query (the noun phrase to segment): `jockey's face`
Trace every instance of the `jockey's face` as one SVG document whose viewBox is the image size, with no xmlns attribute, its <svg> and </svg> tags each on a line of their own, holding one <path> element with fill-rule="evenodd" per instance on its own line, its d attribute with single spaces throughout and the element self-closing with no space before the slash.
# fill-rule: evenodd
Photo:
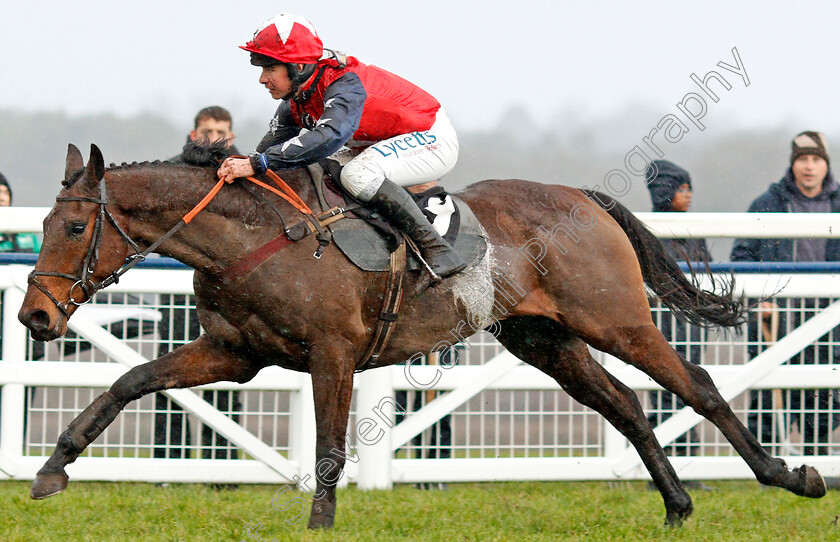
<svg viewBox="0 0 840 542">
<path fill-rule="evenodd" d="M 292 90 L 292 82 L 289 78 L 287 68 L 283 65 L 273 65 L 262 68 L 259 82 L 265 86 L 274 99 L 286 99 L 290 97 Z"/>
<path fill-rule="evenodd" d="M 205 117 L 199 121 L 198 125 L 195 129 L 191 131 L 189 136 L 192 141 L 198 141 L 210 143 L 214 143 L 218 141 L 225 141 L 226 147 L 230 147 L 233 143 L 235 135 L 231 130 L 231 122 L 219 120 L 209 117 Z"/>
</svg>

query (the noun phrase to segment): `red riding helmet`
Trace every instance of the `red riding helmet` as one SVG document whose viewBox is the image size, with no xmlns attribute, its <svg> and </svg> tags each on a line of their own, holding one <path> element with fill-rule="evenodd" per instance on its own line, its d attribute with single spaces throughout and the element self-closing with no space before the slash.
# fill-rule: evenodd
<svg viewBox="0 0 840 542">
<path fill-rule="evenodd" d="M 298 64 L 316 64 L 323 54 L 323 44 L 312 24 L 306 18 L 284 13 L 270 19 L 258 28 L 251 41 L 240 47 L 244 50 L 273 58 L 283 63 Z"/>
</svg>

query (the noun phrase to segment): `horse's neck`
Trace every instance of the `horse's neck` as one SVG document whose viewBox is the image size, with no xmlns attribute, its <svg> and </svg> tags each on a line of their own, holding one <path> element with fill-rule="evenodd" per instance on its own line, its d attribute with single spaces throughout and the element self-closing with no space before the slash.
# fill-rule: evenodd
<svg viewBox="0 0 840 542">
<path fill-rule="evenodd" d="M 225 185 L 205 208 L 188 224 L 155 251 L 160 254 L 172 257 L 200 271 L 216 272 L 236 262 L 281 232 L 284 226 L 275 210 L 270 209 L 244 189 Z M 113 200 L 128 219 L 126 226 L 127 233 L 143 248 L 150 246 L 170 230 L 207 195 L 216 179 L 210 170 L 205 170 L 162 164 L 148 169 L 127 170 L 122 171 L 117 182 L 109 183 L 109 200 Z M 307 170 L 293 170 L 282 176 L 311 208 L 317 200 Z M 288 227 L 303 218 L 292 206 L 254 186 L 268 200 L 280 211 Z M 242 179 L 236 183 L 249 182 Z"/>
</svg>

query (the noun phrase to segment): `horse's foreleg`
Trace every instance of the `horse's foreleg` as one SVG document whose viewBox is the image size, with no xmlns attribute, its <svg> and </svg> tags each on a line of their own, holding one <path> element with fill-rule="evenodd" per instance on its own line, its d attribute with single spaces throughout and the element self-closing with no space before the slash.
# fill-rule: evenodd
<svg viewBox="0 0 840 542">
<path fill-rule="evenodd" d="M 822 497 L 826 491 L 826 485 L 820 474 L 812 467 L 805 465 L 790 471 L 783 460 L 770 455 L 737 417 L 720 394 L 710 376 L 704 369 L 681 358 L 668 343 L 656 327 L 651 325 L 628 328 L 614 328 L 607 335 L 606 340 L 589 342 L 595 347 L 609 352 L 645 372 L 666 389 L 680 396 L 686 404 L 717 426 L 754 473 L 758 481 L 763 484 L 781 487 L 801 496 L 816 498 Z"/>
<path fill-rule="evenodd" d="M 66 488 L 69 479 L 63 467 L 74 461 L 113 421 L 126 404 L 147 394 L 165 389 L 190 387 L 224 380 L 242 382 L 250 380 L 258 370 L 222 347 L 210 344 L 210 340 L 203 336 L 197 340 L 177 349 L 158 359 L 133 368 L 117 380 L 110 389 L 99 396 L 77 417 L 73 420 L 59 438 L 54 452 L 37 474 L 30 493 L 32 499 L 41 499 L 57 494 Z"/>
<path fill-rule="evenodd" d="M 541 370 L 556 380 L 565 391 L 576 400 L 601 414 L 632 443 L 638 452 L 663 497 L 666 510 L 666 522 L 671 525 L 679 525 L 693 510 L 691 499 L 680 482 L 663 449 L 659 444 L 634 392 L 603 369 L 591 356 L 584 342 L 557 323 L 546 318 L 534 317 L 519 317 L 502 321 L 502 331 L 498 338 L 507 349 L 525 361 Z"/>
<path fill-rule="evenodd" d="M 324 348 L 313 348 L 310 352 L 309 365 L 312 381 L 316 420 L 316 489 L 308 525 L 310 529 L 332 527 L 335 518 L 336 504 L 335 489 L 342 474 L 345 461 L 345 444 L 352 392 L 354 368 L 352 356 L 338 347 Z"/>
</svg>

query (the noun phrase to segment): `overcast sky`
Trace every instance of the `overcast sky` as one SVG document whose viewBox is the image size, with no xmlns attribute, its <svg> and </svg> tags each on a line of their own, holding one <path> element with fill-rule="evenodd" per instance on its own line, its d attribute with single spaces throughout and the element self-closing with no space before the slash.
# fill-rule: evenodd
<svg viewBox="0 0 840 542">
<path fill-rule="evenodd" d="M 503 112 L 515 104 L 523 105 L 535 120 L 545 125 L 564 112 L 585 123 L 588 118 L 604 117 L 631 104 L 643 104 L 659 111 L 645 128 L 652 128 L 663 114 L 675 113 L 685 94 L 699 90 L 689 77 L 717 70 L 732 86 L 728 91 L 717 85 L 719 103 L 708 101 L 707 122 L 746 127 L 792 125 L 827 131 L 840 126 L 839 73 L 837 63 L 840 2 L 678 2 L 456 1 L 389 2 L 360 0 L 315 2 L 247 0 L 161 1 L 63 1 L 4 2 L 0 24 L 0 109 L 62 111 L 75 115 L 110 112 L 124 117 L 151 111 L 188 126 L 196 110 L 212 103 L 224 105 L 240 118 L 269 118 L 277 104 L 257 82 L 258 69 L 249 65 L 247 53 L 238 49 L 264 20 L 282 11 L 303 15 L 313 22 L 326 45 L 395 72 L 432 92 L 443 103 L 458 128 L 476 129 L 494 126 Z M 750 82 L 717 66 L 720 61 L 735 66 L 732 49 L 736 47 Z"/>
</svg>

